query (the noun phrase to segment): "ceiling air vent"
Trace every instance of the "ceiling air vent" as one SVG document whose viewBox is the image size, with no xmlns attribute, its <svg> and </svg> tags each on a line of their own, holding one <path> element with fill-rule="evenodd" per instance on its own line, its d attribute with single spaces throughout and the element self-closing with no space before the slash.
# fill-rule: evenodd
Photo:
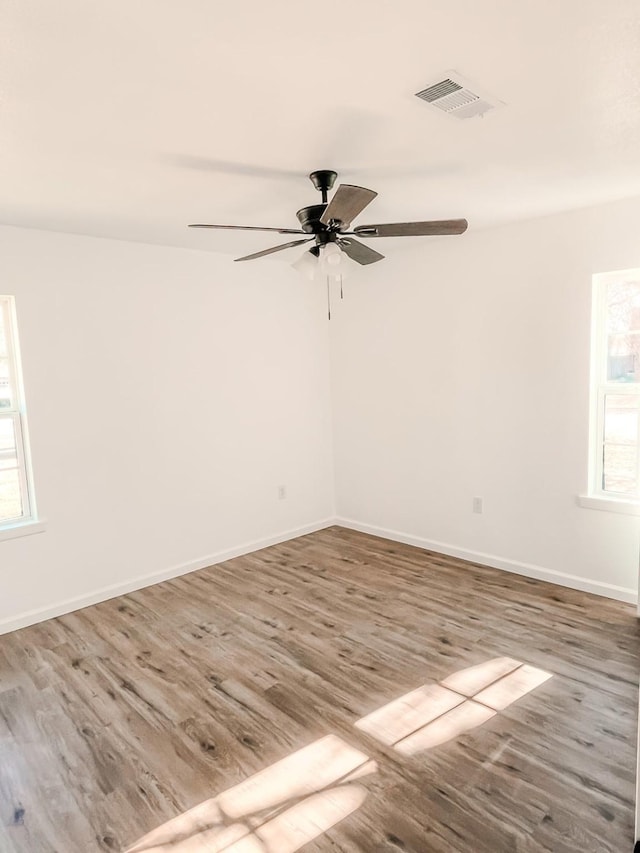
<svg viewBox="0 0 640 853">
<path fill-rule="evenodd" d="M 468 81 L 454 71 L 450 71 L 439 81 L 418 92 L 416 96 L 441 111 L 461 119 L 465 119 L 483 115 L 489 111 L 505 104 L 490 96 Z"/>
</svg>

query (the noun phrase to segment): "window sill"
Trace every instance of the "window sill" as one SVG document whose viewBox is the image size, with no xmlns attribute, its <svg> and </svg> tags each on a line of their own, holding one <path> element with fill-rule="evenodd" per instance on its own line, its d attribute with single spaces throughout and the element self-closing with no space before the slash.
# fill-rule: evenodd
<svg viewBox="0 0 640 853">
<path fill-rule="evenodd" d="M 11 526 L 0 528 L 0 541 L 41 533 L 46 530 L 46 521 L 41 521 L 30 520 L 15 523 Z"/>
<path fill-rule="evenodd" d="M 636 516 L 640 516 L 640 501 L 629 499 L 598 496 L 579 495 L 576 500 L 579 506 L 586 508 L 619 513 Z"/>
</svg>

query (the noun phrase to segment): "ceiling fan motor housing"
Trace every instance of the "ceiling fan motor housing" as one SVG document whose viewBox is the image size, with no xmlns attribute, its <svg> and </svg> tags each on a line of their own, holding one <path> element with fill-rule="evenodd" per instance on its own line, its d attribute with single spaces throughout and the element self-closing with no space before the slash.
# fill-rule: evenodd
<svg viewBox="0 0 640 853">
<path fill-rule="evenodd" d="M 307 206 L 298 211 L 296 215 L 304 232 L 315 235 L 316 241 L 316 245 L 320 247 L 333 242 L 337 243 L 339 234 L 337 230 L 328 227 L 320 221 L 323 214 L 327 206 L 326 204 Z"/>
<path fill-rule="evenodd" d="M 318 204 L 305 207 L 297 211 L 296 215 L 303 230 L 307 233 L 317 234 L 325 229 L 325 227 L 320 220 L 327 206 L 326 204 Z"/>
</svg>

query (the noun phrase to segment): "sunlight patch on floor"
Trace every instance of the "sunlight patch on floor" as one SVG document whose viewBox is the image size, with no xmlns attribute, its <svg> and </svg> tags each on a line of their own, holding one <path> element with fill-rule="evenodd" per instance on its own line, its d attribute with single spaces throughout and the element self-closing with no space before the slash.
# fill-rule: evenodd
<svg viewBox="0 0 640 853">
<path fill-rule="evenodd" d="M 473 696 L 494 682 L 510 673 L 522 665 L 520 661 L 507 657 L 499 657 L 483 663 L 457 671 L 443 680 L 440 684 L 468 697 Z"/>
<path fill-rule="evenodd" d="M 385 744 L 392 745 L 414 732 L 421 727 L 450 710 L 464 701 L 464 697 L 441 686 L 437 685 L 425 685 L 391 702 L 356 722 L 355 726 Z"/>
<path fill-rule="evenodd" d="M 359 807 L 366 797 L 366 790 L 360 786 L 345 783 L 377 771 L 377 765 L 364 754 L 334 735 L 328 735 L 266 768 L 216 797 L 200 804 L 148 834 L 127 850 L 127 853 L 165 853 L 169 849 L 174 853 L 219 853 L 226 851 L 233 853 L 291 853 L 321 834 Z"/>
<path fill-rule="evenodd" d="M 510 705 L 552 677 L 550 673 L 544 671 L 528 665 L 522 665 L 511 673 L 475 695 L 474 699 L 496 710 L 503 710 Z"/>
<path fill-rule="evenodd" d="M 331 734 L 291 754 L 215 797 L 202 803 L 151 832 L 127 849 L 126 853 L 250 853 L 294 853 L 357 810 L 366 799 L 367 790 L 353 781 L 377 772 L 379 766 L 365 754 L 335 735 Z M 500 657 L 456 672 L 438 684 L 424 685 L 387 704 L 355 722 L 355 727 L 403 755 L 409 756 L 443 744 L 482 725 L 503 710 L 551 678 L 552 674 L 507 657 Z"/>
<path fill-rule="evenodd" d="M 402 754 L 411 755 L 443 744 L 485 723 L 494 716 L 497 712 L 470 700 L 467 700 L 442 716 L 395 744 L 395 749 Z"/>
<path fill-rule="evenodd" d="M 389 703 L 357 721 L 355 726 L 386 745 L 392 746 L 400 753 L 408 755 L 440 745 L 485 723 L 502 710 L 551 678 L 552 674 L 507 657 L 500 657 L 456 672 L 437 684 L 423 686 Z"/>
<path fill-rule="evenodd" d="M 230 818 L 239 818 L 274 807 L 291 799 L 310 795 L 332 784 L 368 761 L 368 756 L 352 747 L 335 735 L 329 735 L 281 760 L 220 795 L 217 800 L 224 813 Z"/>
<path fill-rule="evenodd" d="M 367 794 L 366 790 L 358 785 L 343 785 L 312 795 L 256 829 L 255 834 L 266 846 L 262 849 L 279 853 L 291 853 L 298 850 L 305 844 L 324 833 L 333 826 L 358 809 L 365 799 Z M 231 849 L 235 853 L 241 850 L 234 845 Z"/>
</svg>

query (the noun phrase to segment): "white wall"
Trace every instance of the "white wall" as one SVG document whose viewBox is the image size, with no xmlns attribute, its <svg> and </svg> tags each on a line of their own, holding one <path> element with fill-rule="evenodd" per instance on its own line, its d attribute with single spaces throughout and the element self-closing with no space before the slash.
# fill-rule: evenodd
<svg viewBox="0 0 640 853">
<path fill-rule="evenodd" d="M 48 529 L 42 534 L 0 542 L 0 632 L 281 537 L 322 524 L 334 514 L 334 466 L 338 516 L 348 523 L 419 544 L 630 600 L 636 590 L 640 519 L 580 508 L 574 498 L 587 488 L 588 396 L 591 274 L 640 265 L 640 199 L 445 239 L 384 242 L 388 258 L 351 280 L 327 325 L 323 289 L 302 280 L 283 263 L 234 265 L 215 254 L 1 227 L 2 292 L 16 294 L 38 505 Z M 484 497 L 484 514 L 471 513 L 472 496 Z M 289 498 L 277 501 L 277 485 L 286 484 Z M 331 336 L 331 396 L 328 330 Z"/>
<path fill-rule="evenodd" d="M 0 542 L 0 632 L 105 595 L 99 590 L 135 587 L 146 575 L 171 574 L 188 564 L 206 563 L 208 558 L 320 523 L 334 513 L 327 325 L 323 294 L 283 264 L 237 265 L 214 254 L 11 228 L 0 228 L 1 292 L 16 295 L 38 508 L 48 527 L 42 534 Z M 287 500 L 276 499 L 279 484 L 287 485 Z"/>
<path fill-rule="evenodd" d="M 479 232 L 437 240 L 385 243 L 388 258 L 351 282 L 332 326 L 332 382 L 338 515 L 367 530 L 379 528 L 387 535 L 512 569 L 633 600 L 637 584 L 640 518 L 581 508 L 574 499 L 587 488 L 591 279 L 592 273 L 640 266 L 640 198 Z M 472 514 L 472 496 L 484 498 L 484 514 Z"/>
</svg>

